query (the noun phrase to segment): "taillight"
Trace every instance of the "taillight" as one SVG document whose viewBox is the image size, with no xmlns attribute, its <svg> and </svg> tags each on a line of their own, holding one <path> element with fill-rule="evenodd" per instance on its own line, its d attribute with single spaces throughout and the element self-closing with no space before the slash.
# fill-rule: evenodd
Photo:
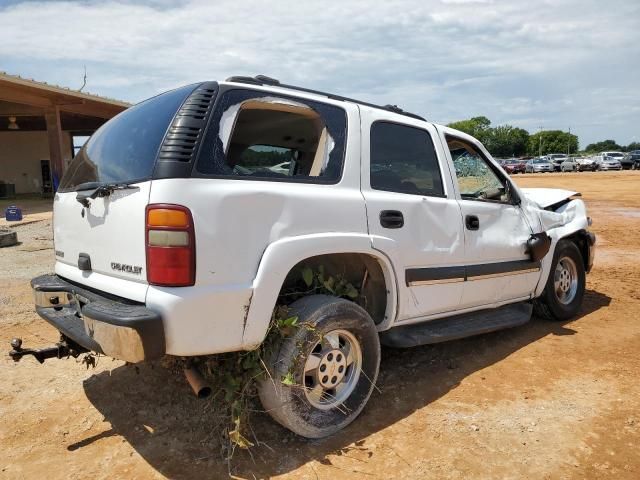
<svg viewBox="0 0 640 480">
<path fill-rule="evenodd" d="M 165 204 L 152 204 L 147 206 L 146 213 L 146 249 L 147 279 L 150 284 L 162 286 L 190 286 L 195 284 L 195 238 L 193 220 L 190 210 L 184 206 Z"/>
</svg>

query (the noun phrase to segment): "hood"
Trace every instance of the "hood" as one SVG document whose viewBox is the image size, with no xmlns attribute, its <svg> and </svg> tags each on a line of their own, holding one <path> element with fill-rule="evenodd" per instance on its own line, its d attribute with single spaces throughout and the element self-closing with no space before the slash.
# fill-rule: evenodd
<svg viewBox="0 0 640 480">
<path fill-rule="evenodd" d="M 532 201 L 543 209 L 561 202 L 573 196 L 580 196 L 579 192 L 560 189 L 546 188 L 523 188 L 520 190 L 524 193 L 528 200 Z"/>
</svg>

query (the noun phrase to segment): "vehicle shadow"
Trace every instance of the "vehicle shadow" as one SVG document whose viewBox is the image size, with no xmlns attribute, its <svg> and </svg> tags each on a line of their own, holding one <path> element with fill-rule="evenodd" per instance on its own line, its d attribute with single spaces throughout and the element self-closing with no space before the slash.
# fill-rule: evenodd
<svg viewBox="0 0 640 480">
<path fill-rule="evenodd" d="M 611 303 L 609 296 L 587 289 L 580 316 L 566 322 L 550 322 L 536 318 L 522 327 L 456 341 L 402 350 L 385 348 L 377 387 L 362 415 L 341 433 L 327 439 L 310 441 L 298 437 L 273 422 L 266 414 L 259 412 L 253 416 L 252 425 L 261 443 L 248 452 L 236 450 L 229 470 L 219 451 L 219 432 L 214 429 L 213 400 L 198 400 L 192 394 L 183 378 L 157 366 L 145 365 L 138 367 L 124 366 L 92 376 L 83 383 L 87 397 L 111 425 L 112 429 L 67 446 L 69 452 L 85 447 L 106 436 L 121 435 L 158 472 L 170 478 L 224 478 L 229 472 L 240 477 L 253 478 L 269 477 L 291 471 L 312 460 L 330 464 L 329 455 L 344 455 L 353 449 L 366 450 L 364 438 L 407 417 L 454 389 L 469 375 L 500 361 L 525 346 L 547 335 L 574 335 L 571 323 Z"/>
</svg>

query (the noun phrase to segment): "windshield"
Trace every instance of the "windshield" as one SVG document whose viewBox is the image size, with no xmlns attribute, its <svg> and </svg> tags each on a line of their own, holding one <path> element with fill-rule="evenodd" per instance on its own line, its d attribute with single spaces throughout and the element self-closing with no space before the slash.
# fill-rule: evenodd
<svg viewBox="0 0 640 480">
<path fill-rule="evenodd" d="M 539 164 L 547 164 L 548 162 L 547 160 L 543 159 L 538 159 L 534 160 L 534 163 Z"/>
<path fill-rule="evenodd" d="M 78 154 L 71 162 L 62 180 L 59 191 L 63 192 L 75 189 L 78 185 L 90 182 L 105 183 L 130 183 L 150 179 L 155 165 L 157 152 L 172 119 L 186 98 L 195 89 L 193 84 L 157 96 L 136 105 L 124 111 L 106 123 L 95 132 Z"/>
<path fill-rule="evenodd" d="M 607 153 L 606 156 L 616 158 L 621 158 L 625 156 L 621 153 L 615 152 L 609 152 L 611 153 Z"/>
</svg>

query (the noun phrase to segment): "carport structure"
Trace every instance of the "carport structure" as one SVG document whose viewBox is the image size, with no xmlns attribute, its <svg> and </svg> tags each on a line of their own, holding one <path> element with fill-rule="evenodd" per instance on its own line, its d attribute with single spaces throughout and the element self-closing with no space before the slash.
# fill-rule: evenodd
<svg viewBox="0 0 640 480">
<path fill-rule="evenodd" d="M 16 193 L 35 193 L 55 190 L 66 166 L 74 154 L 73 136 L 89 136 L 105 122 L 130 106 L 128 103 L 19 77 L 0 72 L 0 183 L 14 185 Z"/>
</svg>

